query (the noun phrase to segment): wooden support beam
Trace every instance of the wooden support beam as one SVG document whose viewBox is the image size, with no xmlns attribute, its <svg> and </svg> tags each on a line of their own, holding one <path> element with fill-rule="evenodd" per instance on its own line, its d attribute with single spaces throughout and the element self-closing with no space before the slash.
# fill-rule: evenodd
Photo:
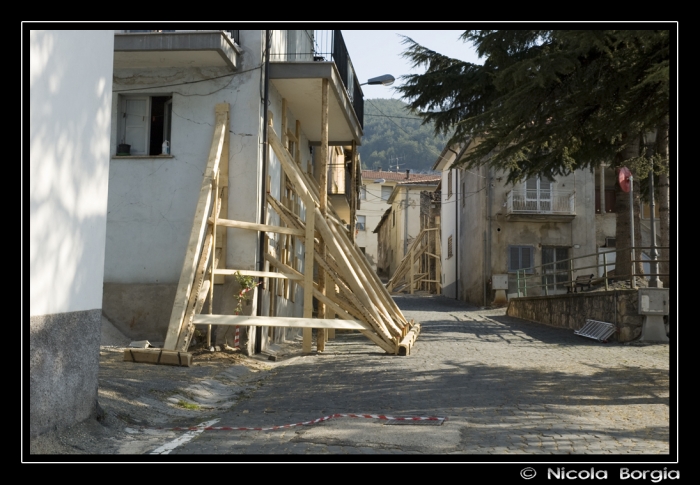
<svg viewBox="0 0 700 485">
<path fill-rule="evenodd" d="M 304 285 L 305 289 L 304 294 L 303 314 L 304 318 L 309 319 L 313 317 L 313 291 L 314 243 L 315 213 L 314 215 L 315 204 L 309 193 L 305 191 L 304 201 L 306 209 L 305 245 L 304 276 Z M 303 352 L 308 355 L 311 351 L 312 333 L 312 328 L 304 328 L 303 333 Z"/>
<path fill-rule="evenodd" d="M 240 221 L 225 219 L 218 219 L 216 225 L 221 226 L 260 231 L 275 233 L 292 235 L 301 237 L 305 237 L 305 231 L 289 227 L 275 226 L 266 224 L 262 224 Z M 213 224 L 213 219 L 209 217 L 209 222 Z"/>
<path fill-rule="evenodd" d="M 218 171 L 225 137 L 225 133 L 228 129 L 228 103 L 221 103 L 216 106 L 216 120 L 207 165 L 204 173 L 187 248 L 178 284 L 164 345 L 165 350 L 175 350 L 182 326 L 194 280 L 195 273 L 202 246 L 209 211 L 211 207 L 212 197 L 211 187 L 213 178 Z"/>
<path fill-rule="evenodd" d="M 322 82 L 321 105 L 321 140 L 319 182 L 319 207 L 321 213 L 325 220 L 328 210 L 328 192 L 327 188 L 328 176 L 328 161 L 329 156 L 328 139 L 328 113 L 329 109 L 328 104 L 329 84 L 328 79 L 323 78 Z M 317 351 L 322 352 L 325 348 L 325 331 L 319 328 L 317 331 Z M 326 293 L 325 273 L 319 268 L 318 277 L 319 290 L 324 296 Z M 319 300 L 318 307 L 318 316 L 326 318 L 326 308 L 324 303 Z M 321 243 L 321 255 L 325 259 L 325 244 Z"/>
<path fill-rule="evenodd" d="M 263 271 L 245 270 L 223 269 L 217 269 L 214 274 L 234 275 L 238 272 L 244 276 L 253 276 L 261 278 L 273 278 L 289 280 L 289 279 L 296 280 L 296 279 L 303 280 L 303 276 L 299 277 L 282 273 Z"/>
<path fill-rule="evenodd" d="M 247 316 L 239 315 L 218 315 L 200 314 L 195 317 L 195 324 L 238 326 L 263 326 L 316 329 L 320 328 L 325 329 L 330 328 L 360 330 L 372 330 L 370 326 L 364 322 L 356 320 L 334 319 L 327 319 L 288 317 Z"/>
<path fill-rule="evenodd" d="M 380 323 L 378 331 L 383 339 L 388 342 L 392 342 L 392 336 L 385 326 L 384 320 L 371 300 L 354 266 L 349 260 L 347 255 L 341 247 L 339 242 L 335 237 L 330 227 L 326 222 L 319 209 L 317 207 L 316 212 L 316 221 L 318 229 L 336 261 L 343 265 L 345 272 L 343 276 L 350 286 L 352 290 L 372 316 L 376 320 Z"/>
<path fill-rule="evenodd" d="M 155 348 L 125 348 L 123 355 L 123 360 L 128 362 L 147 363 L 166 365 L 184 366 L 189 367 L 192 363 L 192 354 L 188 352 L 181 352 Z"/>
<path fill-rule="evenodd" d="M 340 226 L 336 226 L 337 232 L 340 236 L 348 250 L 354 257 L 353 259 L 357 262 L 364 274 L 369 280 L 374 292 L 377 294 L 382 304 L 398 321 L 399 326 L 405 325 L 407 321 L 379 278 L 377 274 L 370 266 L 368 262 L 355 243 L 352 243 Z"/>
</svg>

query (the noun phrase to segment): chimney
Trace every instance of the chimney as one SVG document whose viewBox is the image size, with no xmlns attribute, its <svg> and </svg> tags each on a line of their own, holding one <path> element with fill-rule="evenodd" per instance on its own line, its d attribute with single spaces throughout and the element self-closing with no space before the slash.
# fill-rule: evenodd
<svg viewBox="0 0 700 485">
<path fill-rule="evenodd" d="M 406 178 L 408 181 L 409 177 L 410 169 L 407 169 L 406 172 Z"/>
</svg>

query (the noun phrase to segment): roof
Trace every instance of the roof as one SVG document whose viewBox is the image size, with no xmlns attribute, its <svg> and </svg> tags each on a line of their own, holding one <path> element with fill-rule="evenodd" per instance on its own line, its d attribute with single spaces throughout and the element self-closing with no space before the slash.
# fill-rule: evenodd
<svg viewBox="0 0 700 485">
<path fill-rule="evenodd" d="M 369 170 L 362 170 L 362 176 L 363 180 L 372 180 L 383 179 L 387 181 L 406 182 L 426 182 L 437 181 L 441 179 L 441 174 L 423 174 L 409 173 L 408 180 L 406 177 L 406 172 L 379 171 Z"/>
</svg>

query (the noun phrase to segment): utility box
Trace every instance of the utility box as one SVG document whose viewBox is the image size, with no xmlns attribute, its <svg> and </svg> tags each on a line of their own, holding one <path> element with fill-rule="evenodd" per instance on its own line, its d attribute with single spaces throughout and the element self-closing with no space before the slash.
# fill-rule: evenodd
<svg viewBox="0 0 700 485">
<path fill-rule="evenodd" d="M 508 274 L 500 274 L 498 275 L 492 275 L 492 289 L 495 290 L 495 298 L 491 305 L 498 306 L 502 306 L 507 304 L 507 300 L 506 291 L 508 288 Z"/>
<path fill-rule="evenodd" d="M 642 328 L 641 341 L 654 341 L 669 342 L 668 332 L 664 325 L 663 316 L 669 314 L 669 290 L 662 288 L 640 288 L 638 291 L 638 313 L 645 316 Z"/>
<path fill-rule="evenodd" d="M 641 315 L 669 315 L 669 289 L 659 288 L 640 288 L 638 291 L 638 313 Z"/>
<path fill-rule="evenodd" d="M 508 274 L 500 274 L 498 275 L 492 275 L 492 290 L 508 290 Z"/>
</svg>

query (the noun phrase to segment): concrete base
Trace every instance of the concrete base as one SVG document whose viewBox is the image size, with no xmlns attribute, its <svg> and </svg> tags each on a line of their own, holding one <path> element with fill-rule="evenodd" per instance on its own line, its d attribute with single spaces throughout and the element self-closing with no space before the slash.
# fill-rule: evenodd
<svg viewBox="0 0 700 485">
<path fill-rule="evenodd" d="M 669 339 L 667 335 L 663 316 L 647 315 L 644 320 L 642 327 L 642 331 L 640 339 L 642 341 L 665 342 L 669 342 Z"/>
<path fill-rule="evenodd" d="M 97 401 L 100 337 L 102 313 L 100 309 L 93 310 L 36 316 L 30 317 L 30 342 L 29 346 L 30 366 L 30 437 L 35 437 L 53 429 L 60 429 L 73 425 L 90 417 L 97 410 Z"/>
<path fill-rule="evenodd" d="M 501 289 L 497 290 L 495 290 L 495 297 L 493 303 L 492 301 L 492 306 L 503 306 L 507 305 L 508 301 L 505 290 Z"/>
</svg>

